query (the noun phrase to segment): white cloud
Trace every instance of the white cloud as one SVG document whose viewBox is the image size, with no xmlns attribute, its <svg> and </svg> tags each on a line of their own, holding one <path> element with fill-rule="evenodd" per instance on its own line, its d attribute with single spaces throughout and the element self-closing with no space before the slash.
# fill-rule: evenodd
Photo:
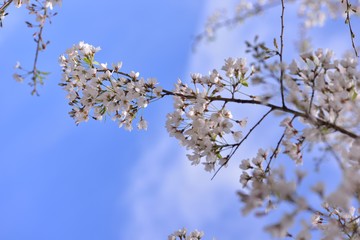
<svg viewBox="0 0 360 240">
<path fill-rule="evenodd" d="M 133 180 L 127 191 L 126 198 L 127 205 L 132 207 L 132 211 L 127 232 L 124 237 L 131 237 L 134 239 L 153 239 L 163 239 L 173 231 L 179 228 L 186 227 L 190 230 L 197 228 L 201 230 L 209 230 L 211 226 L 211 232 L 206 232 L 208 237 L 216 236 L 220 239 L 227 236 L 234 236 L 234 230 L 237 236 L 239 230 L 233 226 L 233 232 L 223 232 L 218 229 L 228 229 L 232 225 L 245 224 L 241 221 L 240 208 L 240 204 L 234 192 L 239 188 L 238 180 L 239 174 L 238 168 L 234 164 L 230 167 L 222 170 L 216 178 L 212 181 L 210 180 L 212 175 L 203 171 L 201 166 L 194 167 L 190 165 L 186 158 L 183 150 L 175 146 L 171 146 L 164 136 L 155 149 L 153 148 L 144 153 L 138 164 L 133 170 L 131 179 Z M 250 224 L 254 224 L 254 219 L 247 218 Z M 217 230 L 212 226 L 218 225 Z"/>
</svg>

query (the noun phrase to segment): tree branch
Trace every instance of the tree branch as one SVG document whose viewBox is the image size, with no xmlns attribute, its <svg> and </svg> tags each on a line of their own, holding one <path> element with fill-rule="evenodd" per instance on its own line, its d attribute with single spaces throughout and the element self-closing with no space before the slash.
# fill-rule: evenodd
<svg viewBox="0 0 360 240">
<path fill-rule="evenodd" d="M 346 15 L 345 24 L 348 24 L 349 28 L 350 35 L 351 39 L 352 47 L 355 53 L 356 57 L 359 57 L 358 54 L 354 41 L 355 35 L 352 29 L 352 27 L 350 17 L 350 11 L 355 11 L 355 10 L 351 8 L 351 3 L 350 5 L 349 0 L 345 0 L 346 1 L 346 9 L 345 11 Z M 343 0 L 342 1 L 342 3 L 345 1 Z"/>
<path fill-rule="evenodd" d="M 37 79 L 39 78 L 37 66 L 38 56 L 40 51 L 44 49 L 43 44 L 42 34 L 44 26 L 46 20 L 45 18 L 43 23 L 42 21 L 39 26 L 39 32 L 37 35 L 37 39 L 34 41 L 37 43 L 36 46 L 35 56 L 32 73 L 33 89 L 32 94 L 38 94 L 37 91 Z M 47 8 L 44 8 L 44 15 L 46 19 L 47 13 Z"/>
<path fill-rule="evenodd" d="M 280 51 L 279 55 L 280 61 L 280 70 L 281 68 L 280 75 L 280 90 L 281 96 L 282 106 L 285 107 L 284 90 L 283 80 L 284 76 L 283 59 L 284 38 L 284 13 L 285 9 L 284 0 L 281 0 L 281 7 L 282 5 L 281 12 L 281 24 L 280 43 Z"/>
<path fill-rule="evenodd" d="M 254 125 L 240 142 L 236 144 L 236 146 L 234 150 L 229 154 L 225 163 L 221 165 L 217 171 L 216 171 L 211 179 L 212 181 L 214 178 L 221 169 L 224 165 L 225 166 L 235 153 L 240 146 L 248 137 L 257 126 L 274 110 L 272 109 L 271 109 L 263 115 L 258 122 Z"/>
<path fill-rule="evenodd" d="M 265 103 L 261 101 L 257 100 L 250 99 L 243 99 L 229 98 L 218 96 L 214 96 L 216 97 L 208 97 L 205 99 L 212 101 L 221 101 L 237 103 L 250 104 L 265 106 L 272 109 L 273 110 L 277 110 L 283 112 L 292 114 L 303 118 L 309 120 L 314 124 L 320 126 L 322 125 L 333 129 L 337 131 L 354 139 L 356 139 L 360 137 L 356 134 L 343 128 L 343 127 L 337 125 L 333 123 L 328 122 L 324 120 L 306 113 L 291 109 L 285 106 L 280 106 L 273 104 L 269 103 Z M 166 90 L 163 90 L 164 94 L 165 95 L 169 95 L 182 97 L 188 99 L 193 99 L 197 97 L 194 95 L 186 95 L 179 93 L 174 93 L 170 91 Z"/>
<path fill-rule="evenodd" d="M 0 8 L 0 27 L 2 27 L 2 18 L 8 14 L 6 13 L 5 12 L 7 8 L 13 1 L 14 0 L 8 0 L 7 2 L 6 0 Z"/>
<path fill-rule="evenodd" d="M 0 13 L 5 11 L 8 6 L 14 1 L 12 0 L 7 0 L 9 1 L 5 1 L 4 3 L 0 8 Z"/>
<path fill-rule="evenodd" d="M 222 21 L 218 22 L 212 26 L 211 27 L 212 31 L 215 32 L 222 28 L 244 21 L 246 19 L 259 14 L 265 11 L 278 6 L 280 4 L 276 3 L 272 3 L 262 6 L 259 5 L 255 6 L 253 10 L 247 12 L 243 15 L 239 15 L 232 18 L 229 18 Z M 195 40 L 193 46 L 193 50 L 197 49 L 196 48 L 196 45 L 206 37 L 208 36 L 208 30 L 207 32 L 206 30 L 201 33 L 195 36 Z"/>
</svg>

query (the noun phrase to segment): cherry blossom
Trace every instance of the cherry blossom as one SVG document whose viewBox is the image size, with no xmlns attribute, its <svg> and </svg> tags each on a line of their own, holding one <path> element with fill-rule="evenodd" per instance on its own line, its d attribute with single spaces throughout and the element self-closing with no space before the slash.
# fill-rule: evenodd
<svg viewBox="0 0 360 240">
<path fill-rule="evenodd" d="M 59 58 L 63 73 L 61 86 L 67 91 L 67 97 L 72 108 L 70 114 L 77 124 L 91 119 L 100 120 L 107 116 L 129 131 L 133 129 L 133 121 L 137 119 L 137 128 L 146 130 L 148 125 L 141 111 L 156 100 L 172 95 L 174 111 L 167 115 L 166 128 L 170 136 L 174 137 L 190 152 L 187 156 L 192 165 L 203 164 L 205 171 L 216 173 L 226 165 L 248 137 L 271 113 L 282 112 L 278 125 L 284 130 L 274 149 L 259 149 L 255 158 L 242 160 L 240 166 L 241 172 L 239 181 L 243 189 L 238 192 L 244 215 L 254 211 L 258 215 L 267 215 L 286 202 L 293 206 L 292 210 L 284 215 L 280 221 L 267 226 L 265 230 L 275 237 L 292 236 L 290 230 L 300 213 L 305 212 L 312 214 L 312 225 L 305 222 L 299 236 L 309 236 L 309 229 L 314 226 L 326 235 L 336 230 L 338 235 L 345 234 L 359 234 L 351 228 L 337 228 L 338 220 L 333 216 L 340 216 L 346 226 L 357 219 L 357 215 L 345 216 L 352 208 L 351 204 L 360 185 L 358 174 L 360 167 L 357 154 L 359 146 L 358 127 L 359 120 L 357 91 L 360 75 L 356 58 L 348 57 L 336 59 L 331 51 L 320 49 L 316 51 L 302 54 L 288 65 L 277 61 L 273 61 L 265 55 L 261 57 L 267 61 L 269 67 L 263 70 L 263 75 L 268 71 L 275 76 L 283 76 L 284 84 L 279 91 L 264 93 L 268 97 L 265 101 L 260 97 L 245 93 L 252 87 L 251 79 L 261 77 L 254 66 L 248 66 L 244 58 L 227 58 L 220 70 L 214 69 L 206 75 L 195 73 L 190 74 L 191 85 L 178 79 L 173 90 L 167 90 L 161 87 L 154 78 L 143 78 L 137 71 L 122 72 L 122 62 L 111 64 L 112 69 L 105 63 L 96 62 L 96 55 L 101 49 L 80 41 Z M 309 189 L 327 204 L 318 209 L 298 192 L 299 187 L 307 176 L 307 172 L 298 169 L 290 175 L 281 164 L 274 164 L 280 157 L 293 159 L 295 166 L 301 166 L 305 160 L 304 153 L 305 147 L 319 144 L 326 147 L 325 154 L 332 154 L 343 171 L 344 177 L 338 189 L 327 194 L 322 182 L 316 183 Z M 245 112 L 242 117 L 235 117 L 231 110 L 231 104 L 250 104 L 269 109 L 250 129 Z M 180 230 L 169 236 L 169 239 L 199 239 L 202 235 L 196 232 L 186 236 L 186 230 Z M 286 105 L 278 104 L 283 94 Z M 336 144 L 339 142 L 345 143 L 349 146 Z"/>
<path fill-rule="evenodd" d="M 281 238 L 310 239 L 313 231 L 317 231 L 324 239 L 360 239 L 359 221 L 360 163 L 360 105 L 358 96 L 360 76 L 357 48 L 351 19 L 360 12 L 360 1 L 340 0 L 318 0 L 280 1 L 268 0 L 248 1 L 240 0 L 235 9 L 235 15 L 229 17 L 223 12 L 217 12 L 206 22 L 205 31 L 196 38 L 197 42 L 204 38 L 213 38 L 220 28 L 233 25 L 274 8 L 280 8 L 279 37 L 275 36 L 272 47 L 258 37 L 245 43 L 248 55 L 227 57 L 222 65 L 205 73 L 192 73 L 185 79 L 177 79 L 173 89 L 166 89 L 153 77 L 146 78 L 136 70 L 124 71 L 122 62 L 109 63 L 98 61 L 98 54 L 101 49 L 82 41 L 69 48 L 58 60 L 62 69 L 61 87 L 66 91 L 66 97 L 71 108 L 69 113 L 77 125 L 92 119 L 100 121 L 107 117 L 116 122 L 118 126 L 130 131 L 136 126 L 139 130 L 146 130 L 149 124 L 145 119 L 145 112 L 155 101 L 171 97 L 173 101 L 173 109 L 166 117 L 165 127 L 171 137 L 175 137 L 187 151 L 187 157 L 191 165 L 200 165 L 213 177 L 231 161 L 238 161 L 239 171 L 239 190 L 237 194 L 241 203 L 241 211 L 243 215 L 251 214 L 260 217 L 269 215 L 276 211 L 285 210 L 279 217 L 264 228 L 272 237 Z M 36 87 L 48 73 L 37 70 L 37 52 L 45 49 L 48 43 L 42 39 L 42 32 L 45 22 L 55 15 L 50 13 L 56 5 L 61 6 L 62 0 L 45 0 L 33 5 L 31 0 L 5 1 L 0 13 L 0 24 L 4 21 L 6 7 L 13 2 L 17 8 L 25 5 L 31 14 L 35 15 L 35 23 L 27 23 L 28 27 L 38 27 L 39 31 L 34 35 L 37 49 L 33 70 L 27 70 L 17 63 L 16 72 L 13 76 L 16 81 L 22 82 L 28 74 L 32 76 L 33 93 L 37 93 Z M 306 39 L 307 29 L 324 25 L 328 19 L 343 18 L 350 34 L 349 43 L 352 53 L 337 58 L 333 51 L 326 49 L 309 50 L 309 45 Z M 284 47 L 285 10 L 289 4 L 295 4 L 303 31 L 300 51 L 293 56 L 287 56 Z M 271 120 L 275 139 L 270 146 L 259 146 L 256 155 L 245 159 L 239 158 L 238 151 L 264 123 Z M 327 187 L 327 179 L 309 177 L 315 175 L 302 167 L 311 163 L 320 169 L 326 160 L 336 165 L 341 176 L 333 190 Z M 168 239 L 194 240 L 203 238 L 204 233 L 196 230 L 188 234 L 184 227 L 170 235 Z M 249 119 L 248 113 L 239 107 L 245 105 L 252 107 L 261 113 L 257 119 Z"/>
</svg>

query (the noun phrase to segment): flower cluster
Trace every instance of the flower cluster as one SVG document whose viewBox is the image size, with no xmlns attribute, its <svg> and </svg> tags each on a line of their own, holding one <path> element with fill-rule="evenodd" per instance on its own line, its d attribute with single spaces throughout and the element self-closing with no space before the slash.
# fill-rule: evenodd
<svg viewBox="0 0 360 240">
<path fill-rule="evenodd" d="M 34 1 L 26 0 L 9 0 L 4 2 L 4 4 L 0 8 L 0 27 L 2 26 L 2 22 L 7 13 L 5 13 L 5 9 L 13 2 L 18 9 L 24 4 L 30 15 L 35 16 L 35 22 L 25 21 L 27 28 L 35 28 L 36 30 L 32 35 L 33 39 L 36 44 L 36 49 L 35 53 L 34 62 L 31 69 L 26 69 L 22 67 L 18 62 L 15 68 L 17 72 L 13 74 L 13 78 L 18 82 L 23 82 L 25 78 L 31 77 L 31 81 L 29 84 L 33 89 L 31 93 L 34 94 L 38 94 L 37 85 L 41 84 L 41 86 L 49 73 L 48 72 L 40 71 L 38 68 L 38 59 L 39 53 L 46 49 L 50 42 L 43 38 L 43 31 L 44 27 L 47 22 L 51 23 L 51 18 L 55 16 L 57 13 L 52 11 L 54 6 L 57 5 L 61 6 L 63 0 L 38 0 Z"/>
<path fill-rule="evenodd" d="M 187 230 L 184 228 L 183 228 L 176 231 L 170 235 L 168 236 L 168 240 L 201 240 L 204 235 L 205 234 L 201 231 L 195 230 L 188 234 L 187 235 Z"/>
<path fill-rule="evenodd" d="M 238 195 L 243 203 L 243 214 L 253 211 L 259 216 L 266 214 L 273 208 L 283 202 L 290 203 L 294 208 L 291 212 L 284 214 L 282 219 L 277 223 L 267 226 L 266 230 L 275 237 L 281 237 L 292 236 L 288 230 L 302 211 L 313 214 L 312 225 L 304 222 L 303 229 L 297 234 L 296 239 L 311 239 L 311 229 L 318 228 L 327 239 L 341 238 L 345 236 L 360 237 L 358 229 L 360 215 L 354 210 L 353 203 L 358 202 L 360 162 L 359 155 L 360 144 L 359 137 L 359 98 L 357 94 L 360 80 L 357 58 L 345 57 L 340 60 L 334 60 L 332 52 L 320 49 L 314 52 L 301 54 L 301 63 L 294 61 L 289 65 L 285 66 L 284 85 L 284 93 L 286 97 L 286 106 L 279 107 L 270 103 L 262 102 L 265 106 L 282 111 L 288 114 L 279 125 L 285 128 L 276 147 L 270 156 L 261 149 L 255 158 L 251 161 L 247 159 L 242 161 L 240 167 L 243 171 L 240 177 L 240 182 L 245 190 L 239 191 Z M 276 168 L 272 162 L 280 153 L 285 154 L 298 165 L 303 163 L 304 159 L 303 152 L 307 147 L 312 148 L 318 146 L 323 154 L 321 158 L 336 160 L 343 175 L 342 179 L 338 188 L 331 192 L 325 192 L 324 185 L 321 181 L 313 183 L 310 190 L 317 195 L 323 203 L 322 208 L 308 202 L 299 192 L 299 186 L 307 174 L 297 169 L 295 173 L 296 180 L 286 180 L 284 168 L 280 167 Z"/>
<path fill-rule="evenodd" d="M 100 121 L 104 115 L 109 115 L 128 130 L 132 130 L 132 123 L 140 109 L 146 108 L 151 101 L 169 95 L 174 96 L 174 105 L 175 111 L 167 116 L 166 126 L 170 135 L 175 137 L 187 148 L 193 152 L 187 156 L 194 165 L 200 164 L 202 158 L 206 159 L 203 163 L 207 172 L 215 169 L 216 164 L 221 166 L 225 165 L 240 145 L 243 135 L 241 128 L 246 126 L 246 119 L 236 119 L 227 108 L 227 103 L 223 104 L 223 96 L 229 96 L 229 103 L 241 95 L 240 89 L 248 85 L 248 80 L 254 73 L 247 67 L 245 59 L 227 59 L 222 69 L 225 73 L 224 77 L 214 69 L 209 75 L 203 76 L 197 73 L 191 75 L 192 82 L 195 86 L 194 90 L 179 79 L 173 91 L 163 90 L 153 78 L 147 79 L 139 78 L 139 74 L 133 71 L 129 74 L 121 72 L 121 63 L 113 64 L 112 68 L 108 68 L 107 64 L 95 62 L 95 55 L 100 49 L 80 41 L 79 45 L 75 45 L 60 57 L 60 63 L 63 69 L 62 87 L 68 92 L 67 97 L 72 108 L 71 115 L 77 124 L 87 120 L 91 117 Z M 137 125 L 139 129 L 147 129 L 147 123 L 141 115 Z"/>
<path fill-rule="evenodd" d="M 346 7 L 346 1 L 328 0 L 320 0 L 316 1 L 310 0 L 302 0 L 298 12 L 300 16 L 304 17 L 304 23 L 305 27 L 323 26 L 328 17 L 335 18 L 340 17 L 344 14 Z M 354 5 L 352 6 L 354 10 L 353 13 L 357 13 L 360 9 L 360 2 L 352 1 Z"/>
<path fill-rule="evenodd" d="M 324 188 L 323 184 L 314 185 L 313 191 L 317 193 L 320 198 L 324 200 L 322 207 L 323 211 L 314 212 L 312 219 L 312 227 L 321 231 L 324 237 L 328 237 L 330 239 L 340 239 L 347 235 L 352 237 L 348 239 L 360 239 L 359 226 L 359 221 L 360 217 L 359 212 L 356 208 L 352 206 L 354 198 L 358 201 L 358 197 L 356 196 L 360 189 L 359 174 L 359 170 L 350 169 L 344 170 L 344 177 L 339 187 L 333 192 L 325 197 L 324 194 Z"/>
<path fill-rule="evenodd" d="M 335 229 L 341 234 L 359 234 L 352 227 L 357 221 L 358 216 L 351 212 L 351 202 L 359 191 L 360 182 L 357 177 L 360 170 L 358 126 L 360 111 L 357 94 L 360 77 L 356 59 L 347 57 L 340 60 L 334 60 L 331 51 L 320 50 L 300 55 L 301 63 L 294 61 L 289 65 L 277 62 L 269 63 L 266 57 L 257 59 L 267 67 L 263 69 L 264 77 L 267 73 L 279 84 L 279 78 L 283 76 L 284 85 L 281 89 L 286 105 L 276 105 L 280 92 L 264 93 L 272 98 L 263 98 L 246 93 L 249 82 L 258 77 L 256 67 L 248 67 L 244 58 L 227 58 L 220 71 L 214 70 L 205 75 L 197 73 L 191 74 L 191 83 L 187 84 L 178 79 L 174 90 L 170 91 L 161 88 L 153 78 L 145 79 L 140 77 L 139 73 L 132 71 L 128 74 L 121 71 L 122 63 L 113 64 L 110 69 L 106 63 L 98 63 L 95 59 L 95 54 L 101 49 L 80 41 L 59 58 L 63 70 L 62 85 L 67 92 L 67 97 L 72 108 L 70 114 L 77 123 L 93 118 L 100 121 L 106 114 L 130 131 L 133 121 L 141 109 L 145 108 L 154 100 L 168 96 L 174 97 L 174 111 L 167 115 L 166 128 L 170 135 L 178 139 L 182 145 L 191 151 L 187 156 L 193 165 L 203 164 L 206 171 L 214 171 L 217 167 L 225 166 L 252 132 L 271 112 L 281 112 L 285 114 L 280 124 L 284 131 L 275 148 L 268 151 L 261 149 L 252 160 L 246 159 L 240 163 L 241 174 L 240 181 L 243 189 L 238 194 L 243 204 L 243 215 L 254 211 L 259 216 L 265 215 L 284 202 L 294 206 L 277 223 L 267 226 L 266 230 L 275 237 L 293 236 L 288 232 L 303 211 L 314 215 L 312 225 L 308 222 L 303 224 L 303 229 L 297 233 L 297 239 L 308 239 L 314 226 L 321 230 L 325 236 Z M 325 204 L 324 210 L 318 210 L 319 206 L 313 205 L 299 193 L 298 189 L 307 173 L 298 169 L 291 175 L 280 163 L 274 164 L 279 155 L 287 156 L 294 161 L 296 167 L 304 162 L 303 150 L 315 144 L 324 147 L 323 151 L 326 157 L 330 156 L 338 161 L 345 176 L 338 190 L 325 194 L 322 182 L 315 182 L 309 187 Z M 253 104 L 270 109 L 246 134 L 242 133 L 247 126 L 246 115 L 237 110 L 235 117 L 230 109 L 241 104 Z M 196 231 L 186 236 L 186 230 L 182 229 L 170 235 L 168 239 L 201 239 L 204 233 Z M 141 115 L 137 125 L 139 129 L 147 129 L 147 123 Z M 339 224 L 345 226 L 339 230 Z"/>
<path fill-rule="evenodd" d="M 284 136 L 282 143 L 285 149 L 284 149 L 283 153 L 287 154 L 290 158 L 294 160 L 297 165 L 303 163 L 302 151 L 303 143 L 305 139 L 303 136 L 298 136 L 299 131 L 295 129 L 292 123 L 293 119 L 291 119 L 288 117 L 281 122 L 280 126 L 281 126 L 285 127 Z M 296 142 L 292 142 L 292 139 L 296 139 Z"/>
<path fill-rule="evenodd" d="M 289 71 L 288 86 L 292 94 L 289 94 L 288 101 L 294 104 L 299 110 L 308 111 L 315 116 L 327 121 L 334 123 L 340 123 L 347 122 L 348 126 L 357 125 L 359 119 L 350 119 L 348 114 L 343 114 L 353 108 L 359 103 L 356 101 L 357 95 L 358 82 L 360 79 L 360 71 L 356 69 L 358 64 L 357 59 L 351 57 L 338 60 L 332 60 L 333 52 L 320 49 L 314 52 L 302 54 L 301 58 L 304 64 L 300 65 L 294 60 L 289 66 Z M 348 121 L 352 122 L 350 125 Z"/>
<path fill-rule="evenodd" d="M 95 61 L 95 55 L 100 49 L 86 43 L 81 42 L 66 51 L 66 54 L 60 57 L 60 64 L 63 70 L 62 85 L 64 89 L 68 92 L 67 97 L 72 108 L 70 114 L 75 120 L 76 124 L 88 120 L 90 116 L 96 120 L 100 120 L 106 115 L 111 116 L 113 120 L 117 121 L 120 127 L 124 125 L 127 130 L 131 130 L 133 121 L 137 115 L 140 109 L 146 108 L 149 102 L 157 98 L 161 97 L 162 88 L 157 86 L 157 81 L 153 78 L 145 79 L 139 77 L 139 73 L 132 71 L 128 74 L 119 71 L 122 66 L 121 62 L 112 65 L 111 69 L 104 63 L 99 63 Z M 138 129 L 147 129 L 147 123 L 141 115 L 137 125 Z"/>
<path fill-rule="evenodd" d="M 234 100 L 238 95 L 241 88 L 248 85 L 247 80 L 252 74 L 247 67 L 244 59 L 234 59 L 230 58 L 226 60 L 222 69 L 225 73 L 224 77 L 216 70 L 211 71 L 208 75 L 204 76 L 198 73 L 191 75 L 192 83 L 195 87 L 193 88 L 179 80 L 173 93 L 174 97 L 174 112 L 169 114 L 168 113 L 166 125 L 168 132 L 179 140 L 181 144 L 193 152 L 187 156 L 194 166 L 199 164 L 202 158 L 205 158 L 204 164 L 206 171 L 211 171 L 215 169 L 216 164 L 222 166 L 226 164 L 239 145 L 243 135 L 241 128 L 246 126 L 246 119 L 235 119 L 230 111 L 227 107 L 227 104 L 222 97 L 229 95 L 229 101 Z"/>
<path fill-rule="evenodd" d="M 204 34 L 199 35 L 197 39 L 212 38 L 219 28 L 233 25 L 281 4 L 281 27 L 280 46 L 274 38 L 274 49 L 267 48 L 264 43 L 247 44 L 249 51 L 253 53 L 254 63 L 249 66 L 244 58 L 228 58 L 220 70 L 211 70 L 207 76 L 197 73 L 191 74 L 191 83 L 178 80 L 173 91 L 168 91 L 159 86 L 155 78 L 143 79 L 137 71 L 122 72 L 122 62 L 111 64 L 96 62 L 95 55 L 101 49 L 80 41 L 59 58 L 63 73 L 61 85 L 67 92 L 67 98 L 72 109 L 70 113 L 77 125 L 91 118 L 101 121 L 106 115 L 128 130 L 133 130 L 133 120 L 137 119 L 137 128 L 146 130 L 148 125 L 141 111 L 155 100 L 171 95 L 174 100 L 174 111 L 167 115 L 166 127 L 168 132 L 191 152 L 187 155 L 192 165 L 204 164 L 206 171 L 212 172 L 225 166 L 235 154 L 240 146 L 270 113 L 281 113 L 280 125 L 282 132 L 275 147 L 270 150 L 259 149 L 255 158 L 242 160 L 240 182 L 243 189 L 237 193 L 241 201 L 243 215 L 254 211 L 257 217 L 265 215 L 286 202 L 286 211 L 276 223 L 268 225 L 265 230 L 275 237 L 293 237 L 297 239 L 310 239 L 312 229 L 320 230 L 324 239 L 360 239 L 360 211 L 353 206 L 359 206 L 360 182 L 360 103 L 358 93 L 360 85 L 359 59 L 348 56 L 336 60 L 332 52 L 321 49 L 301 54 L 299 60 L 294 60 L 289 64 L 285 63 L 283 52 L 284 42 L 284 7 L 295 1 L 305 29 L 323 25 L 328 18 L 344 17 L 349 29 L 353 49 L 356 56 L 355 36 L 349 17 L 360 13 L 360 0 L 303 0 L 297 1 L 256 0 L 252 1 L 240 0 L 236 7 L 236 14 L 229 18 L 219 11 L 208 20 Z M 18 9 L 24 4 L 31 15 L 36 17 L 35 23 L 25 22 L 29 28 L 38 28 L 33 35 L 37 47 L 33 68 L 27 71 L 18 62 L 15 68 L 24 74 L 14 73 L 13 78 L 20 83 L 28 76 L 32 76 L 33 93 L 37 93 L 36 85 L 41 84 L 48 73 L 40 71 L 37 67 L 38 52 L 45 50 L 50 41 L 43 40 L 42 31 L 45 23 L 57 14 L 51 12 L 56 5 L 61 5 L 62 0 L 7 0 L 0 6 L 0 27 L 7 13 L 6 9 L 13 2 Z M 306 186 L 320 201 L 315 203 L 302 195 L 300 190 L 307 175 L 300 166 L 310 160 L 303 150 L 315 148 L 322 154 L 316 165 L 320 165 L 324 159 L 334 159 L 342 176 L 338 186 L 333 192 L 325 188 L 324 181 L 311 181 Z M 242 104 L 250 104 L 269 109 L 267 113 L 244 135 L 248 117 L 237 107 Z M 186 229 L 181 229 L 168 236 L 169 240 L 198 240 L 205 236 L 203 232 L 196 230 L 188 234 Z M 312 216 L 311 221 L 303 221 L 301 230 L 292 235 L 289 230 L 302 216 L 302 212 Z M 251 83 L 266 86 L 264 92 L 255 96 L 244 90 Z M 283 165 L 278 158 L 281 153 L 284 159 L 292 159 Z"/>
<path fill-rule="evenodd" d="M 289 71 L 285 78 L 285 82 L 289 94 L 287 94 L 287 102 L 298 111 L 303 113 L 308 117 L 300 119 L 305 123 L 301 136 L 296 137 L 301 143 L 304 139 L 309 143 L 324 142 L 324 141 L 336 146 L 339 141 L 351 145 L 354 138 L 357 138 L 359 132 L 360 108 L 358 93 L 360 78 L 360 71 L 357 69 L 358 63 L 356 58 L 346 57 L 340 60 L 334 60 L 332 52 L 320 49 L 312 53 L 306 53 L 301 55 L 302 65 L 294 61 L 287 67 Z M 344 159 L 348 159 L 343 150 L 336 149 L 343 153 Z M 289 140 L 291 136 L 287 135 Z M 296 158 L 294 152 L 293 157 Z"/>
<path fill-rule="evenodd" d="M 42 1 L 44 2 L 42 3 L 45 8 L 50 8 L 52 10 L 55 5 L 57 5 L 61 6 L 62 2 L 62 0 L 44 0 L 46 1 Z M 19 8 L 23 5 L 27 5 L 27 7 L 30 3 L 30 0 L 15 0 L 14 3 L 17 8 Z"/>
<path fill-rule="evenodd" d="M 296 194 L 297 185 L 301 180 L 303 176 L 301 172 L 297 172 L 297 181 L 290 181 L 286 179 L 285 168 L 281 167 L 270 170 L 270 163 L 275 156 L 273 153 L 270 157 L 266 150 L 260 149 L 259 150 L 256 157 L 251 160 L 247 159 L 243 160 L 240 166 L 242 173 L 240 177 L 240 182 L 245 190 L 238 191 L 238 196 L 243 204 L 242 211 L 245 215 L 252 211 L 256 210 L 256 216 L 262 216 L 267 214 L 272 210 L 276 208 L 282 201 L 296 202 L 298 208 L 289 213 L 285 214 L 281 220 L 278 223 L 267 226 L 265 230 L 275 237 L 281 238 L 288 236 L 288 230 L 293 224 L 298 211 L 306 208 L 307 204 L 303 198 L 298 198 Z"/>
<path fill-rule="evenodd" d="M 225 26 L 234 25 L 234 24 L 243 22 L 246 19 L 265 11 L 267 8 L 277 2 L 276 0 L 259 0 L 253 1 L 243 0 L 239 0 L 239 1 L 234 8 L 235 12 L 234 16 L 229 16 L 228 11 L 224 10 L 218 10 L 214 12 L 211 16 L 209 16 L 205 24 L 205 31 L 197 36 L 198 41 L 204 38 L 209 40 L 214 38 L 217 31 L 221 28 Z"/>
<path fill-rule="evenodd" d="M 345 23 L 349 25 L 350 35 L 354 50 L 357 51 L 354 42 L 355 34 L 350 25 L 351 17 L 354 15 L 359 16 L 360 12 L 360 0 L 301 0 L 297 1 L 293 0 L 288 0 L 283 2 L 287 6 L 292 4 L 296 5 L 297 10 L 297 14 L 301 20 L 301 24 L 299 29 L 302 33 L 299 40 L 296 43 L 301 52 L 311 49 L 310 38 L 307 37 L 307 30 L 314 27 L 323 26 L 329 18 L 332 19 L 345 18 Z M 205 30 L 196 37 L 197 43 L 204 39 L 211 40 L 215 38 L 217 33 L 221 28 L 228 27 L 238 24 L 242 24 L 247 20 L 255 16 L 257 16 L 271 9 L 280 5 L 282 1 L 274 0 L 238 0 L 237 6 L 233 7 L 234 11 L 226 11 L 226 10 L 214 12 L 214 14 L 209 17 L 204 27 Z M 229 12 L 233 13 L 232 15 L 227 13 Z"/>
</svg>

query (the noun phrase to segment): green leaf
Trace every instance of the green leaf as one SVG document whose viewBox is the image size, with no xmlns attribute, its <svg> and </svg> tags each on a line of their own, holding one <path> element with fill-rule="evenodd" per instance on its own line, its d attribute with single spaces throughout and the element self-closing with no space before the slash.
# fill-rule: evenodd
<svg viewBox="0 0 360 240">
<path fill-rule="evenodd" d="M 100 115 L 104 115 L 106 111 L 106 107 L 103 107 L 100 112 Z"/>
<path fill-rule="evenodd" d="M 247 81 L 245 81 L 247 80 L 243 78 L 241 79 L 240 80 L 240 84 L 243 86 L 248 87 L 249 86 Z"/>
<path fill-rule="evenodd" d="M 45 72 L 39 71 L 39 74 L 44 75 L 49 75 L 51 73 L 49 72 Z"/>
<path fill-rule="evenodd" d="M 215 134 L 214 133 L 211 137 L 212 142 L 213 141 L 216 141 L 217 135 Z"/>
<path fill-rule="evenodd" d="M 268 49 L 264 44 L 260 44 L 259 46 L 262 50 L 267 51 L 269 51 L 269 47 Z"/>
<path fill-rule="evenodd" d="M 89 65 L 90 67 L 91 65 L 91 61 L 88 57 L 84 57 L 84 59 L 83 59 L 85 63 Z"/>
<path fill-rule="evenodd" d="M 274 38 L 273 43 L 276 49 L 278 49 L 278 46 L 276 38 Z"/>
<path fill-rule="evenodd" d="M 351 99 L 354 100 L 352 101 L 356 100 L 356 99 L 358 95 L 358 94 L 354 89 L 353 91 Z"/>
</svg>

